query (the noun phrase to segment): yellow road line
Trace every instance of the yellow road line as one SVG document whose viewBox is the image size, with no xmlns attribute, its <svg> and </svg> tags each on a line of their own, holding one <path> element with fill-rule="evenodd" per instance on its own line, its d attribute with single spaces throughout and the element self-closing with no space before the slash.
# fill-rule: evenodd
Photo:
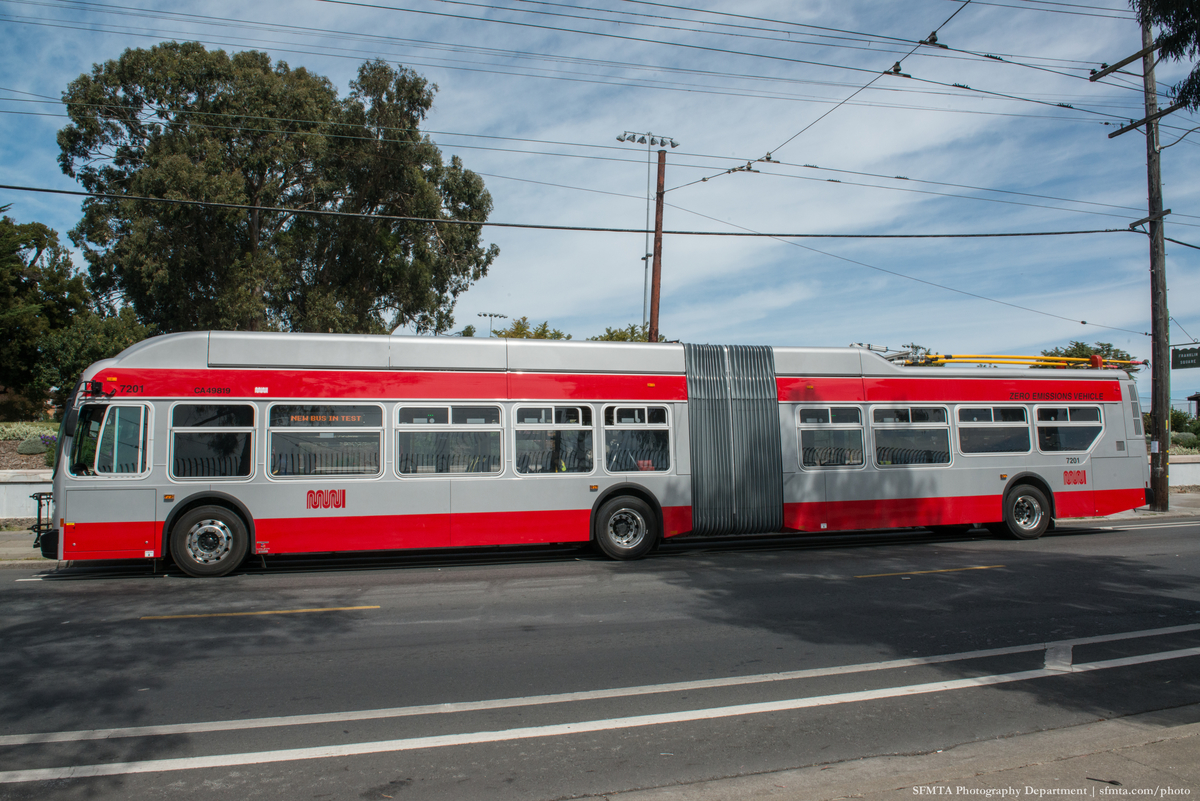
<svg viewBox="0 0 1200 801">
<path fill-rule="evenodd" d="M 876 574 L 860 575 L 854 576 L 854 578 L 864 578 L 915 575 L 938 573 L 957 572 L 969 570 L 979 570 L 999 568 L 1005 567 L 1005 565 L 992 565 L 990 566 L 977 566 L 961 568 L 919 571 Z"/>
<path fill-rule="evenodd" d="M 285 610 L 197 614 L 154 616 L 143 616 L 139 620 L 161 620 L 199 618 L 251 616 L 342 611 L 350 611 L 372 609 L 379 609 L 379 606 L 355 606 L 351 607 L 315 608 Z"/>
</svg>

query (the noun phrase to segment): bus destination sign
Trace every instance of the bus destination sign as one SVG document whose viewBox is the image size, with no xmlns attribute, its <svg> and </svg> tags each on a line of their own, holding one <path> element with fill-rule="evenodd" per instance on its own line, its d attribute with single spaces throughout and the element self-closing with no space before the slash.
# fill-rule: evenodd
<svg viewBox="0 0 1200 801">
<path fill-rule="evenodd" d="M 1171 369 L 1178 369 L 1195 368 L 1200 367 L 1200 347 L 1196 348 L 1173 348 L 1171 354 Z"/>
</svg>

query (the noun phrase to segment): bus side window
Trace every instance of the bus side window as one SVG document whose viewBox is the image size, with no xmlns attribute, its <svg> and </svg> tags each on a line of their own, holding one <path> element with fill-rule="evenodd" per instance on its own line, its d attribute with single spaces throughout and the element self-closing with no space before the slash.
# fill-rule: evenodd
<svg viewBox="0 0 1200 801">
<path fill-rule="evenodd" d="M 171 474 L 173 478 L 244 478 L 250 476 L 253 468 L 253 436 L 255 424 L 255 407 L 250 405 L 230 404 L 179 404 L 172 409 L 172 444 Z"/>
<path fill-rule="evenodd" d="M 798 424 L 800 428 L 801 464 L 804 468 L 823 467 L 862 466 L 864 457 L 863 432 L 860 411 L 855 407 L 803 407 L 798 410 Z"/>
<path fill-rule="evenodd" d="M 503 470 L 501 445 L 502 420 L 501 409 L 497 406 L 479 406 L 455 405 L 451 407 L 400 407 L 398 414 L 396 471 L 401 474 L 445 474 L 449 473 L 498 474 Z"/>
<path fill-rule="evenodd" d="M 1101 413 L 1099 407 L 1041 407 L 1036 410 L 1038 447 L 1041 452 L 1086 451 L 1090 449 L 1103 430 Z"/>
<path fill-rule="evenodd" d="M 958 411 L 960 451 L 965 454 L 1024 453 L 1030 452 L 1030 436 L 1025 407 L 993 407 L 984 408 L 960 407 Z"/>
<path fill-rule="evenodd" d="M 279 404 L 271 407 L 268 413 L 269 469 L 271 477 L 318 476 L 348 476 L 369 477 L 382 475 L 383 407 L 372 404 Z"/>
<path fill-rule="evenodd" d="M 947 465 L 951 463 L 948 420 L 945 409 L 938 407 L 911 407 L 898 409 L 874 409 L 872 430 L 875 442 L 876 464 L 880 466 L 897 466 L 930 464 Z"/>
<path fill-rule="evenodd" d="M 665 471 L 670 468 L 669 426 L 667 408 L 662 406 L 607 406 L 604 411 L 605 430 L 604 435 L 607 471 L 614 472 Z"/>
<path fill-rule="evenodd" d="M 519 474 L 590 473 L 593 469 L 593 438 L 591 408 L 587 406 L 564 406 L 560 407 L 517 407 L 514 418 L 515 434 L 515 469 Z"/>
</svg>

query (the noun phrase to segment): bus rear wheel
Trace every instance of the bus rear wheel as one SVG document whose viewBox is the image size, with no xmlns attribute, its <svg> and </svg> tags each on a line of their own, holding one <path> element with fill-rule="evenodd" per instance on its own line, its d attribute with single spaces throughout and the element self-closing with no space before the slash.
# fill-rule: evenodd
<svg viewBox="0 0 1200 801">
<path fill-rule="evenodd" d="M 641 558 L 653 548 L 657 541 L 658 535 L 655 516 L 649 505 L 639 498 L 631 496 L 619 496 L 604 503 L 599 510 L 596 521 L 595 541 L 601 550 L 612 559 L 627 560 Z"/>
<path fill-rule="evenodd" d="M 1005 498 L 1003 532 L 1016 539 L 1027 540 L 1037 539 L 1047 530 L 1051 523 L 1050 506 L 1045 494 L 1040 490 L 1030 485 L 1024 484 L 1012 489 Z"/>
<path fill-rule="evenodd" d="M 218 577 L 230 573 L 242 563 L 248 550 L 248 535 L 245 525 L 239 516 L 228 509 L 220 506 L 201 506 L 186 512 L 173 526 L 170 538 L 170 552 L 177 566 L 186 573 L 194 577 Z"/>
</svg>

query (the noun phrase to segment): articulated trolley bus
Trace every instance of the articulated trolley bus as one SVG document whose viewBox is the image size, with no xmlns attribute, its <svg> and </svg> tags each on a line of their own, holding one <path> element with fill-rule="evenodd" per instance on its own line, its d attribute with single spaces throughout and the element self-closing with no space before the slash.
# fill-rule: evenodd
<svg viewBox="0 0 1200 801">
<path fill-rule="evenodd" d="M 1134 381 L 1122 370 L 1046 370 L 902 366 L 862 348 L 820 348 L 220 332 L 213 331 L 153 337 L 87 369 L 65 413 L 54 480 L 52 523 L 41 531 L 43 554 L 62 560 L 169 558 L 191 576 L 226 575 L 251 554 L 289 554 L 594 541 L 611 558 L 638 558 L 668 537 L 983 525 L 1022 539 L 1038 538 L 1057 517 L 1111 514 L 1147 503 L 1148 465 Z"/>
</svg>

